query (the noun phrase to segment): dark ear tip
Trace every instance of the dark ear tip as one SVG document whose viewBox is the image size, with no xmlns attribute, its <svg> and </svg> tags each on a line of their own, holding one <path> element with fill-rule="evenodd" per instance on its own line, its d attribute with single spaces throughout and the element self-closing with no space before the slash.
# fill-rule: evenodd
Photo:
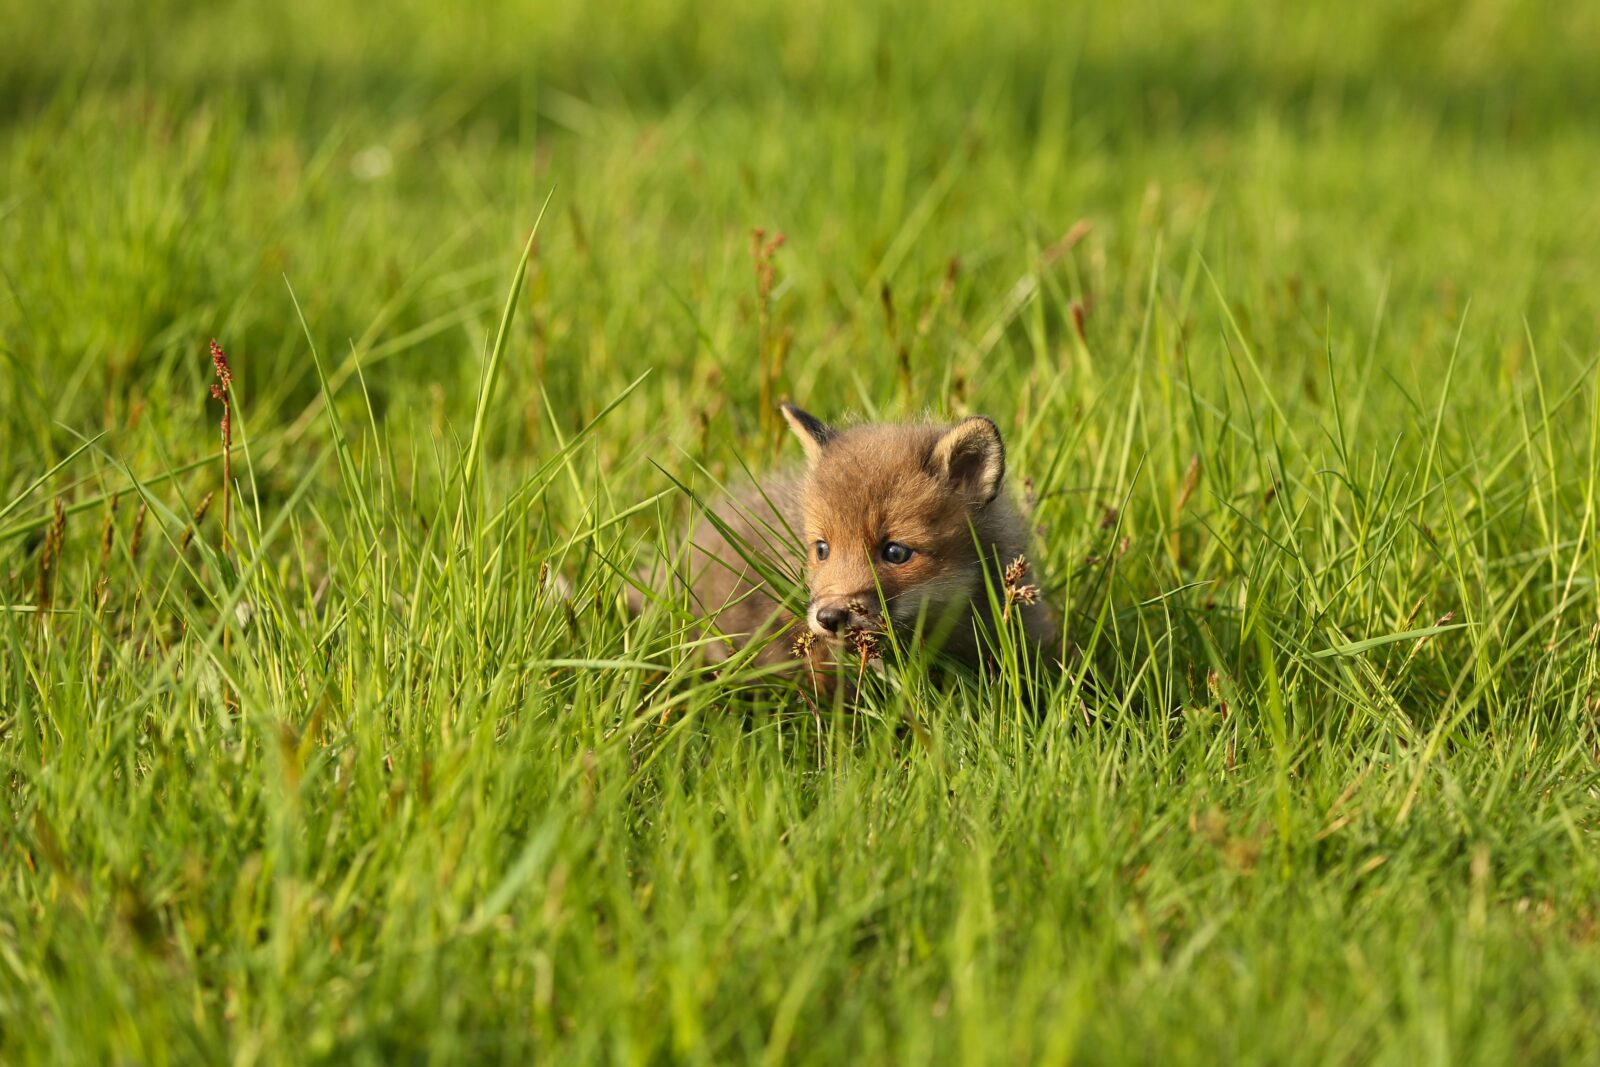
<svg viewBox="0 0 1600 1067">
<path fill-rule="evenodd" d="M 804 440 L 808 439 L 818 446 L 825 445 L 838 434 L 835 430 L 814 416 L 788 401 L 779 403 L 779 410 L 790 425 Z"/>
</svg>

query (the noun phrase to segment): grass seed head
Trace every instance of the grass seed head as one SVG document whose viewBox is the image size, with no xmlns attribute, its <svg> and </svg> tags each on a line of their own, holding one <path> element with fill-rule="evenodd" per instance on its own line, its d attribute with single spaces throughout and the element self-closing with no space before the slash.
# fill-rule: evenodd
<svg viewBox="0 0 1600 1067">
<path fill-rule="evenodd" d="M 212 339 L 210 343 L 210 356 L 220 385 L 213 387 L 213 396 L 222 399 L 222 394 L 226 392 L 232 384 L 231 368 L 225 352 L 216 340 Z"/>
<path fill-rule="evenodd" d="M 142 500 L 136 513 L 130 541 L 129 551 L 131 559 L 137 560 L 142 544 L 143 531 L 148 509 L 148 503 Z"/>
<path fill-rule="evenodd" d="M 106 570 L 110 560 L 113 538 L 115 517 L 118 509 L 119 493 L 113 492 L 109 499 L 101 531 L 100 550 L 100 566 L 102 573 Z"/>
<path fill-rule="evenodd" d="M 1019 555 L 1003 570 L 1002 579 L 1005 598 L 1003 617 L 1009 617 L 1011 609 L 1016 604 L 1031 605 L 1037 602 L 1041 592 L 1038 586 L 1024 581 L 1029 566 L 1025 556 Z"/>
<path fill-rule="evenodd" d="M 222 448 L 223 486 L 221 550 L 225 555 L 228 549 L 231 480 L 231 367 L 225 352 L 214 337 L 210 342 L 210 356 L 218 381 L 210 386 L 211 396 L 222 403 L 222 413 L 220 421 L 220 432 Z"/>
<path fill-rule="evenodd" d="M 36 592 L 36 618 L 42 621 L 45 617 L 52 600 L 56 574 L 58 570 L 64 542 L 65 528 L 65 510 L 60 497 L 56 497 L 53 502 L 51 523 L 47 530 L 39 561 Z"/>
<path fill-rule="evenodd" d="M 186 550 L 192 540 L 197 528 L 204 519 L 216 492 L 212 491 L 206 493 L 193 512 L 191 521 L 185 528 L 180 541 L 180 552 Z"/>
</svg>

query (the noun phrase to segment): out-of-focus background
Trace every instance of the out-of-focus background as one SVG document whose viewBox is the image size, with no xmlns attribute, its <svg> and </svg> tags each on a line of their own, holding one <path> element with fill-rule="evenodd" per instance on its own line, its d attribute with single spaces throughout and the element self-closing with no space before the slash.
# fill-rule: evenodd
<svg viewBox="0 0 1600 1067">
<path fill-rule="evenodd" d="M 1307 365 L 1329 327 L 1355 358 L 1371 338 L 1409 385 L 1429 379 L 1471 299 L 1470 341 L 1514 361 L 1524 321 L 1562 326 L 1553 346 L 1587 351 L 1596 331 L 1593 115 L 1600 103 L 1596 13 L 1586 5 L 1406 2 L 1311 10 L 1252 4 L 1013 5 L 1003 14 L 963 4 L 478 4 L 457 10 L 434 4 L 13 4 L 3 56 L 5 330 L 8 408 L 41 394 L 51 415 L 71 421 L 181 389 L 190 408 L 204 399 L 194 337 L 226 333 L 254 408 L 301 408 L 316 389 L 285 277 L 335 364 L 356 337 L 385 355 L 374 398 L 429 412 L 429 386 L 441 386 L 445 419 L 471 409 L 481 338 L 540 202 L 555 188 L 523 322 L 533 338 L 506 367 L 519 397 L 533 392 L 535 356 L 547 392 L 577 420 L 649 367 L 658 373 L 618 430 L 689 426 L 708 407 L 719 434 L 757 421 L 748 237 L 753 226 L 784 234 L 776 325 L 790 337 L 779 385 L 822 410 L 945 408 L 952 375 L 972 382 L 973 402 L 1009 415 L 1036 353 L 1072 360 L 1078 387 L 1124 370 L 1150 289 L 1190 313 L 1182 329 L 1210 343 L 1220 318 L 1207 269 L 1248 322 L 1268 369 Z M 898 393 L 879 291 L 888 282 L 913 364 L 909 395 Z M 0 442 L 10 464 L 50 459 L 51 446 L 8 419 Z M 496 448 L 525 447 L 540 418 L 496 426 Z M 1062 339 L 1071 302 L 1085 306 L 1085 351 Z M 958 267 L 947 307 L 919 334 L 919 317 L 941 294 L 952 259 Z M 1057 298 L 1012 310 L 1019 282 Z M 1082 220 L 1090 227 L 1070 250 L 1059 243 Z"/>
<path fill-rule="evenodd" d="M 1600 337 L 1600 6 L 1527 0 L 1400 0 L 1378 4 L 562 3 L 0 3 L 0 759 L 9 799 L 0 908 L 0 1060 L 184 1061 L 477 1059 L 1312 1062 L 1564 1060 L 1594 1056 L 1595 962 L 1596 353 Z M 691 508 L 675 482 L 707 492 L 789 457 L 772 405 L 789 396 L 828 419 L 994 416 L 1041 532 L 1034 565 L 1096 669 L 1035 704 L 1008 681 L 899 682 L 858 714 L 830 716 L 694 673 L 680 609 L 627 620 L 619 594 Z M 232 482 L 224 485 L 209 339 L 232 360 Z M 516 266 L 547 198 L 521 287 Z"/>
</svg>

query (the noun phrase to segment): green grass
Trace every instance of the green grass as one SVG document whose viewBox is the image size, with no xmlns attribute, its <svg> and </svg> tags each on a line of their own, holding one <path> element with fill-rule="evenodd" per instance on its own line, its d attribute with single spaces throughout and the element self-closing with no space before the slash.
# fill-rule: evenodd
<svg viewBox="0 0 1600 1067">
<path fill-rule="evenodd" d="M 1295 13 L 1301 4 L 1023 5 L 1004 18 L 964 3 L 643 3 L 630 11 L 409 4 L 27 4 L 0 4 L 0 685 L 0 1060 L 11 1062 L 779 1061 L 798 1062 L 1575 1062 L 1600 1058 L 1600 713 L 1597 709 L 1600 451 L 1600 140 L 1600 18 L 1586 5 L 1418 0 Z M 833 418 L 991 414 L 1045 529 L 1035 560 L 1098 667 L 1099 688 L 1062 681 L 1033 713 L 1014 675 L 946 680 L 895 669 L 853 715 L 758 691 L 740 671 L 697 676 L 673 606 L 626 619 L 623 577 L 690 514 L 687 497 L 792 458 L 762 392 Z M 222 469 L 206 342 L 215 335 L 236 369 L 233 544 L 219 530 Z M 753 227 L 786 234 L 764 309 L 749 248 Z M 549 195 L 521 287 L 517 262 Z"/>
</svg>

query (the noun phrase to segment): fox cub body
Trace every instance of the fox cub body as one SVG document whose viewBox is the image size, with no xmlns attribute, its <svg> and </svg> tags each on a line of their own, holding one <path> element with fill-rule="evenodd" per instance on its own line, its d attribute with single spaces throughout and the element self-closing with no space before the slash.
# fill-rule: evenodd
<svg viewBox="0 0 1600 1067">
<path fill-rule="evenodd" d="M 869 425 L 837 430 L 790 404 L 782 413 L 806 452 L 804 471 L 768 478 L 753 490 L 723 502 L 709 518 L 698 516 L 683 563 L 695 608 L 707 625 L 707 656 L 720 661 L 751 642 L 774 637 L 755 656 L 756 663 L 807 662 L 814 668 L 831 664 L 846 641 L 869 647 L 887 627 L 903 640 L 917 639 L 973 666 L 981 657 L 980 631 L 994 624 L 991 588 L 1004 604 L 1006 585 L 1016 585 L 1029 540 L 1025 519 L 1004 492 L 1005 454 L 999 430 L 988 418 L 970 417 L 951 425 Z M 1029 638 L 1049 652 L 1058 637 L 1049 611 L 1032 599 L 1030 586 L 1012 607 Z M 804 600 L 785 591 L 803 573 Z"/>
</svg>

